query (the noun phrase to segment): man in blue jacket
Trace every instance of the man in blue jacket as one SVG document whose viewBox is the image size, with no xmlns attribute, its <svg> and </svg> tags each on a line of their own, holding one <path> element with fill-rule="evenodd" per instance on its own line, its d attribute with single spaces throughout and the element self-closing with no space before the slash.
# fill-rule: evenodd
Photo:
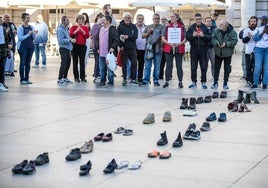
<svg viewBox="0 0 268 188">
<path fill-rule="evenodd" d="M 42 64 L 41 68 L 46 68 L 46 45 L 48 38 L 48 28 L 47 24 L 43 21 L 43 17 L 40 13 L 38 16 L 37 14 L 37 19 L 35 25 L 34 24 L 34 29 L 38 31 L 38 32 L 34 41 L 35 49 L 35 66 L 34 64 L 33 68 L 39 68 L 39 59 L 40 53 L 41 51 L 42 60 Z"/>
</svg>

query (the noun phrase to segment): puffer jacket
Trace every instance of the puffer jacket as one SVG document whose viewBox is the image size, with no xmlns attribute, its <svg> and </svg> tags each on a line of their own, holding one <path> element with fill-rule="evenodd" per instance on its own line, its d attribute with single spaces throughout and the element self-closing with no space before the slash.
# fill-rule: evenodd
<svg viewBox="0 0 268 188">
<path fill-rule="evenodd" d="M 119 47 L 124 47 L 125 50 L 135 50 L 136 48 L 136 40 L 138 37 L 138 31 L 136 25 L 135 25 L 132 23 L 131 22 L 128 26 L 123 19 L 120 23 L 120 24 L 117 29 L 118 31 L 118 37 L 120 37 L 120 35 L 128 35 L 128 39 L 126 39 L 124 43 L 120 40 L 119 45 Z"/>
</svg>

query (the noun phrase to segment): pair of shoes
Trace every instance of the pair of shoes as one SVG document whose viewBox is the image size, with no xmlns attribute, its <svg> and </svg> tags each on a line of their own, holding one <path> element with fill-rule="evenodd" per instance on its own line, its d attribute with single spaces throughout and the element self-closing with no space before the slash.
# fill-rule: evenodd
<svg viewBox="0 0 268 188">
<path fill-rule="evenodd" d="M 201 137 L 200 131 L 198 130 L 196 130 L 196 125 L 197 124 L 193 123 L 189 125 L 184 135 L 183 134 L 183 139 L 199 140 Z"/>
<path fill-rule="evenodd" d="M 65 158 L 67 161 L 74 161 L 81 158 L 81 152 L 79 148 L 75 148 L 74 150 L 73 148 L 70 152 Z"/>
<path fill-rule="evenodd" d="M 166 111 L 164 114 L 164 115 L 162 119 L 163 122 L 170 122 L 172 119 L 171 112 L 170 111 Z"/>
<path fill-rule="evenodd" d="M 133 135 L 134 131 L 130 129 L 126 129 L 122 127 L 118 127 L 120 128 L 117 128 L 117 130 L 113 132 L 116 134 L 122 134 L 124 136 L 128 136 Z"/>
<path fill-rule="evenodd" d="M 219 96 L 219 92 L 213 92 L 212 96 L 210 97 L 214 98 L 218 98 Z"/>
<path fill-rule="evenodd" d="M 210 129 L 210 123 L 208 122 L 204 122 L 200 128 L 201 131 L 209 131 Z"/>
<path fill-rule="evenodd" d="M 153 150 L 146 155 L 150 158 L 155 158 L 159 156 L 159 159 L 167 159 L 171 157 L 171 153 L 167 151 L 160 152 L 156 150 Z"/>
<path fill-rule="evenodd" d="M 200 104 L 204 103 L 204 101 L 203 97 L 198 97 L 196 100 L 196 104 Z"/>
<path fill-rule="evenodd" d="M 196 116 L 197 115 L 197 111 L 195 110 L 191 110 L 189 109 L 183 112 L 183 116 Z"/>
<path fill-rule="evenodd" d="M 206 96 L 204 99 L 204 103 L 211 103 L 212 99 L 212 96 L 208 95 L 210 96 Z"/>
<path fill-rule="evenodd" d="M 217 118 L 215 112 L 211 113 L 206 119 L 206 121 L 215 121 Z"/>
<path fill-rule="evenodd" d="M 178 86 L 179 88 L 183 88 L 184 87 L 181 81 L 180 83 L 179 81 Z"/>
<path fill-rule="evenodd" d="M 196 88 L 197 86 L 196 82 L 191 82 L 193 83 L 189 85 L 188 88 Z"/>
<path fill-rule="evenodd" d="M 190 98 L 190 102 L 188 106 L 188 98 L 182 98 L 182 103 L 181 101 L 180 109 L 187 109 L 187 108 L 191 110 L 197 109 L 196 108 L 196 99 L 192 97 Z"/>
<path fill-rule="evenodd" d="M 43 164 L 49 163 L 49 159 L 48 152 L 44 152 L 43 154 L 38 155 L 36 159 L 35 160 L 35 165 L 38 166 L 45 165 Z"/>
<path fill-rule="evenodd" d="M 163 86 L 163 88 L 165 88 L 169 86 L 169 83 L 167 82 L 165 82 Z"/>
<path fill-rule="evenodd" d="M 244 102 L 241 102 L 241 104 L 239 108 L 238 112 L 251 112 L 251 111 L 246 105 Z"/>
<path fill-rule="evenodd" d="M 106 174 L 113 173 L 116 168 L 117 170 L 117 164 L 115 160 L 116 159 L 112 159 L 112 161 L 108 163 L 108 164 L 104 170 L 103 169 L 104 174 Z"/>
<path fill-rule="evenodd" d="M 0 84 L 0 91 L 3 92 L 8 92 L 8 89 L 5 87 L 4 86 L 1 82 Z"/>
<path fill-rule="evenodd" d="M 201 86 L 203 90 L 204 89 L 207 89 L 207 86 L 205 82 L 203 82 Z"/>
<path fill-rule="evenodd" d="M 155 117 L 153 113 L 149 113 L 150 114 L 147 114 L 146 118 L 143 120 L 143 124 L 150 124 L 155 122 Z"/>
<path fill-rule="evenodd" d="M 209 88 L 212 89 L 218 89 L 218 85 L 219 84 L 215 83 Z"/>
<path fill-rule="evenodd" d="M 155 82 L 154 85 L 155 86 L 160 86 L 160 83 L 159 82 Z"/>
<path fill-rule="evenodd" d="M 232 112 L 237 112 L 238 110 L 238 102 L 237 101 L 233 101 L 233 102 L 228 103 L 227 109 Z"/>
<path fill-rule="evenodd" d="M 85 164 L 80 166 L 80 170 L 79 174 L 80 176 L 84 176 L 88 174 L 91 169 L 92 165 L 91 161 L 90 160 Z"/>
<path fill-rule="evenodd" d="M 113 138 L 112 133 L 109 133 L 105 135 L 104 133 L 100 133 L 94 137 L 94 141 L 98 141 L 102 140 L 103 142 L 107 142 L 112 140 Z"/>
<path fill-rule="evenodd" d="M 227 117 L 226 113 L 220 113 L 218 120 L 220 122 L 225 122 L 227 118 Z"/>
<path fill-rule="evenodd" d="M 167 138 L 166 131 L 165 131 L 159 135 L 161 135 L 161 138 L 157 141 L 157 145 L 160 146 L 166 145 L 168 142 Z"/>
<path fill-rule="evenodd" d="M 15 174 L 30 174 L 36 171 L 35 164 L 35 162 L 34 161 L 30 161 L 28 164 L 28 160 L 23 160 L 21 163 L 17 164 L 12 168 L 12 172 Z"/>
<path fill-rule="evenodd" d="M 80 152 L 84 154 L 89 153 L 93 151 L 93 142 L 94 141 L 90 140 L 89 141 L 84 143 L 84 145 L 80 147 Z"/>
<path fill-rule="evenodd" d="M 222 91 L 220 94 L 220 98 L 227 98 L 227 91 Z"/>
</svg>

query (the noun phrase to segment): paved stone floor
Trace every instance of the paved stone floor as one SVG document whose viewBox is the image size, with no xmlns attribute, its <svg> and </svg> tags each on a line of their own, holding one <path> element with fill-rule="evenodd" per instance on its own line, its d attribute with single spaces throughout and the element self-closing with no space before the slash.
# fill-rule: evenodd
<svg viewBox="0 0 268 188">
<path fill-rule="evenodd" d="M 229 187 L 238 188 L 268 188 L 268 116 L 268 91 L 256 90 L 261 104 L 252 103 L 247 106 L 253 111 L 246 113 L 228 112 L 227 104 L 237 98 L 238 88 L 244 89 L 245 82 L 241 78 L 242 74 L 240 62 L 241 54 L 236 54 L 233 58 L 233 67 L 229 84 L 228 97 L 224 99 L 213 99 L 212 103 L 202 104 L 197 105 L 198 116 L 192 117 L 185 117 L 179 107 L 182 97 L 197 97 L 211 95 L 214 90 L 209 89 L 205 90 L 201 89 L 199 84 L 197 89 L 188 89 L 187 87 L 190 82 L 189 60 L 183 63 L 184 71 L 184 89 L 178 89 L 175 71 L 169 88 L 155 87 L 151 85 L 147 87 L 130 86 L 122 87 L 121 70 L 116 70 L 115 88 L 97 88 L 93 85 L 92 78 L 93 59 L 91 59 L 87 68 L 87 75 L 88 83 L 84 84 L 80 83 L 62 87 L 56 86 L 56 81 L 60 62 L 59 57 L 52 56 L 48 57 L 47 70 L 31 69 L 30 78 L 34 85 L 20 86 L 18 72 L 15 78 L 7 78 L 9 92 L 0 94 L 0 188 L 67 187 L 179 187 L 225 188 Z M 65 157 L 72 148 L 78 147 L 101 132 L 107 133 L 115 131 L 119 126 L 134 130 L 134 135 L 127 137 L 120 135 L 115 135 L 112 141 L 107 143 L 99 142 L 94 142 L 94 152 L 87 154 L 83 154 L 81 159 L 73 162 L 66 162 Z M 197 141 L 184 140 L 184 145 L 180 148 L 172 148 L 172 143 L 176 138 L 179 132 L 183 134 L 190 123 L 196 123 L 198 130 L 207 116 L 214 111 L 218 115 L 222 112 L 227 113 L 228 120 L 223 123 L 216 121 L 211 123 L 212 130 L 201 134 L 201 139 Z M 50 163 L 43 166 L 38 167 L 34 175 L 13 175 L 10 168 L 25 159 L 32 160 L 44 152 L 49 152 Z M 113 158 L 118 162 L 127 160 L 132 163 L 138 160 L 143 161 L 142 166 L 139 170 L 131 171 L 127 169 L 117 170 L 112 174 L 104 175 L 102 171 Z M 159 158 L 149 159 L 146 154 L 153 149 L 160 151 L 169 150 L 173 156 L 167 160 L 160 160 Z M 93 164 L 89 176 L 79 177 L 79 166 L 85 164 L 89 159 Z M 167 135 L 169 143 L 165 146 L 160 147 L 155 144 L 163 131 L 167 131 Z M 157 121 L 151 125 L 143 125 L 142 121 L 148 113 L 154 113 Z M 165 111 L 171 111 L 173 120 L 168 123 L 163 123 L 162 118 Z M 208 86 L 212 84 L 210 70 L 208 70 Z M 69 78 L 73 78 L 71 69 Z M 221 87 L 217 91 L 222 92 Z"/>
</svg>

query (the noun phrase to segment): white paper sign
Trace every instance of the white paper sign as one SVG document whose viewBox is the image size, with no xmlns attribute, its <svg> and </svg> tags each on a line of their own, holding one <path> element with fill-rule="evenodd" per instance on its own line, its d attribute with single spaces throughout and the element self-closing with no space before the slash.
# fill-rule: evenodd
<svg viewBox="0 0 268 188">
<path fill-rule="evenodd" d="M 168 43 L 181 43 L 181 28 L 168 28 Z"/>
</svg>

